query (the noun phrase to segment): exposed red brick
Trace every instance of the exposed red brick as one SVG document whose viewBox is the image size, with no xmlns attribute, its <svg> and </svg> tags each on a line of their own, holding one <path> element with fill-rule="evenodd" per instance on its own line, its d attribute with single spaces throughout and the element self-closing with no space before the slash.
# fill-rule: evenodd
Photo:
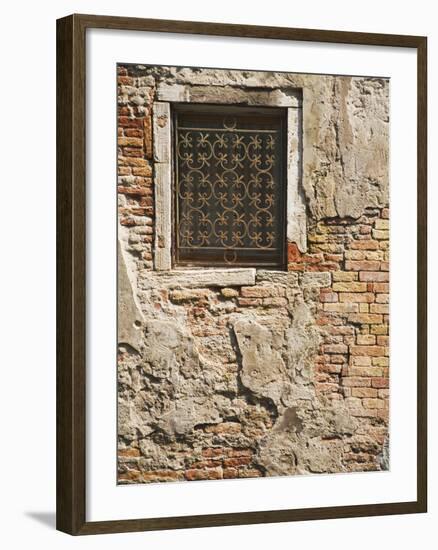
<svg viewBox="0 0 438 550">
<path fill-rule="evenodd" d="M 388 334 L 388 326 L 380 323 L 382 322 L 381 321 L 377 321 L 381 324 L 371 325 L 370 330 L 371 334 L 380 335 L 384 335 Z"/>
<path fill-rule="evenodd" d="M 260 298 L 269 297 L 275 295 L 276 290 L 269 287 L 252 286 L 248 287 L 241 287 L 241 293 L 242 297 L 249 298 Z"/>
<path fill-rule="evenodd" d="M 206 448 L 202 450 L 202 455 L 207 458 L 219 457 L 223 457 L 227 451 L 226 449 L 220 448 Z"/>
<path fill-rule="evenodd" d="M 185 471 L 184 475 L 187 480 L 199 480 L 218 479 L 222 479 L 223 475 L 222 474 L 222 468 L 221 467 L 217 468 L 211 468 L 200 470 L 202 469 L 190 469 Z"/>
<path fill-rule="evenodd" d="M 143 130 L 138 128 L 124 128 L 126 129 L 119 128 L 119 130 L 123 130 L 124 135 L 127 137 L 143 138 Z M 121 145 L 120 142 L 117 144 Z"/>
<path fill-rule="evenodd" d="M 121 154 L 118 158 L 118 162 L 119 166 L 140 166 L 145 167 L 149 166 L 149 164 L 147 160 L 143 158 L 133 157 L 125 157 Z"/>
<path fill-rule="evenodd" d="M 363 355 L 369 357 L 374 357 L 384 355 L 384 347 L 380 346 L 373 346 L 358 345 L 354 346 L 350 346 L 350 355 Z"/>
<path fill-rule="evenodd" d="M 389 386 L 389 379 L 387 378 L 382 377 L 380 378 L 373 378 L 372 381 L 372 387 L 375 388 L 388 388 Z"/>
<path fill-rule="evenodd" d="M 234 458 L 230 458 L 224 459 L 223 464 L 226 467 L 238 467 L 242 466 L 247 465 L 251 462 L 251 458 L 249 457 L 236 457 Z"/>
<path fill-rule="evenodd" d="M 144 118 L 143 126 L 144 138 L 144 143 L 145 157 L 149 159 L 153 158 L 152 137 L 152 127 L 151 120 L 150 116 Z"/>
<path fill-rule="evenodd" d="M 249 307 L 253 307 L 262 305 L 262 300 L 257 298 L 238 298 L 238 303 L 240 306 Z"/>
<path fill-rule="evenodd" d="M 378 313 L 385 314 L 389 313 L 389 304 L 383 304 L 380 303 L 376 304 L 371 304 L 370 307 L 370 312 L 373 313 Z"/>
<path fill-rule="evenodd" d="M 118 456 L 121 457 L 140 457 L 141 455 L 139 449 L 135 448 L 128 447 L 128 448 L 118 450 Z"/>
<path fill-rule="evenodd" d="M 370 387 L 371 385 L 371 378 L 365 377 L 343 377 L 342 379 L 342 383 L 344 386 L 351 387 Z"/>
<path fill-rule="evenodd" d="M 247 478 L 262 477 L 262 473 L 259 471 L 260 470 L 247 468 L 248 469 L 239 469 L 238 472 L 240 478 Z"/>
<path fill-rule="evenodd" d="M 382 323 L 382 315 L 378 314 L 374 314 L 360 313 L 354 314 L 349 315 L 348 320 L 349 322 L 363 324 L 378 324 Z"/>
<path fill-rule="evenodd" d="M 378 250 L 379 248 L 379 244 L 377 241 L 371 240 L 356 240 L 358 241 L 353 241 L 350 246 L 351 249 L 360 250 Z"/>
<path fill-rule="evenodd" d="M 145 195 L 150 194 L 142 187 L 136 187 L 118 186 L 118 192 L 123 194 L 130 195 Z"/>
<path fill-rule="evenodd" d="M 322 289 L 320 293 L 320 301 L 324 303 L 325 302 L 332 302 L 330 303 L 338 302 L 338 294 L 328 289 Z"/>
<path fill-rule="evenodd" d="M 374 345 L 376 342 L 376 336 L 367 334 L 365 335 L 358 335 L 356 341 L 357 339 L 357 344 L 362 345 Z"/>
<path fill-rule="evenodd" d="M 356 312 L 358 311 L 358 306 L 357 304 L 349 303 L 324 303 L 323 309 L 328 312 L 349 313 Z"/>
<path fill-rule="evenodd" d="M 367 398 L 377 397 L 377 390 L 373 388 L 352 388 L 352 395 L 355 397 L 362 398 L 366 397 Z"/>
<path fill-rule="evenodd" d="M 119 75 L 117 81 L 119 85 L 129 85 L 129 86 L 133 85 L 133 78 L 129 76 L 124 76 L 119 73 Z"/>
<path fill-rule="evenodd" d="M 125 116 L 120 116 L 118 120 L 118 122 L 121 127 L 128 128 L 139 128 L 143 127 L 143 119 L 141 118 L 132 118 Z"/>
<path fill-rule="evenodd" d="M 339 294 L 339 298 L 341 302 L 364 303 L 369 303 L 374 301 L 375 297 L 374 293 L 364 293 L 366 292 L 354 293 L 343 292 Z"/>
<path fill-rule="evenodd" d="M 130 157 L 143 157 L 143 151 L 141 148 L 131 147 L 124 147 L 123 152 L 125 156 Z"/>
<path fill-rule="evenodd" d="M 333 290 L 337 292 L 349 292 L 349 293 L 353 292 L 357 293 L 358 292 L 366 292 L 367 288 L 367 283 L 352 281 L 354 282 L 337 282 L 333 283 Z"/>
</svg>

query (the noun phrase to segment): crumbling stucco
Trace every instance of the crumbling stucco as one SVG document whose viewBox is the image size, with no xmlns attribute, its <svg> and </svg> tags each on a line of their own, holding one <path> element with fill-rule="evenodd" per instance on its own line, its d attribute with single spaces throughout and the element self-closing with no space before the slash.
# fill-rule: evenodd
<svg viewBox="0 0 438 550">
<path fill-rule="evenodd" d="M 137 350 L 142 340 L 142 335 L 140 329 L 143 319 L 143 315 L 137 303 L 135 295 L 130 281 L 121 246 L 119 241 L 117 250 L 118 254 L 118 344 L 127 344 Z"/>
<path fill-rule="evenodd" d="M 254 453 L 253 466 L 270 475 L 285 473 L 312 471 L 311 462 L 302 448 L 307 445 L 309 436 L 314 440 L 333 433 L 334 416 L 330 406 L 326 411 L 316 397 L 311 375 L 313 357 L 317 351 L 320 339 L 319 330 L 315 328 L 313 314 L 316 304 L 303 296 L 300 278 L 319 288 L 327 282 L 326 278 L 308 273 L 301 277 L 294 274 L 261 271 L 259 278 L 261 290 L 265 284 L 269 292 L 284 297 L 286 307 L 280 316 L 276 314 L 275 307 L 245 315 L 239 314 L 235 295 L 222 291 L 217 287 L 200 290 L 187 296 L 187 301 L 201 301 L 206 312 L 212 314 L 212 330 L 193 335 L 188 317 L 187 304 L 177 290 L 161 308 L 151 312 L 142 327 L 143 340 L 137 352 L 121 345 L 123 360 L 119 369 L 120 382 L 119 397 L 121 403 L 119 436 L 128 444 L 142 434 L 161 446 L 161 454 L 166 457 L 166 468 L 178 468 L 179 458 L 171 459 L 183 436 L 188 445 L 185 464 L 202 455 L 202 450 L 219 442 L 224 445 L 231 438 L 233 447 L 251 449 Z M 148 290 L 150 302 L 153 294 L 162 292 L 160 275 L 156 275 L 155 288 Z M 290 450 L 294 466 L 291 470 L 284 466 L 286 448 Z M 328 461 L 325 450 L 316 446 L 319 461 Z M 315 433 L 315 422 L 320 422 L 320 429 Z M 354 426 L 350 425 L 349 434 L 354 433 Z"/>
</svg>

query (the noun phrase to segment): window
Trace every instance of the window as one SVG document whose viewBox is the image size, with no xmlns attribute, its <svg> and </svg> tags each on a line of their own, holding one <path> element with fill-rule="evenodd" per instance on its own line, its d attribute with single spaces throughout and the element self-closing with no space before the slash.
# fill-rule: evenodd
<svg viewBox="0 0 438 550">
<path fill-rule="evenodd" d="M 253 108 L 191 104 L 174 106 L 174 236 L 174 261 L 177 266 L 257 266 L 284 268 L 285 261 L 286 218 L 285 214 L 287 182 L 285 162 L 285 136 L 288 110 L 279 108 Z"/>
</svg>

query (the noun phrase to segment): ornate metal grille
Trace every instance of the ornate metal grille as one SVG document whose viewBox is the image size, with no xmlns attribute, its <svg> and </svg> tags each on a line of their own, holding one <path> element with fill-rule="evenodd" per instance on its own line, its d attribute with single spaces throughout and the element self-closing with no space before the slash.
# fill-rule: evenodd
<svg viewBox="0 0 438 550">
<path fill-rule="evenodd" d="M 285 231 L 284 216 L 286 188 L 284 164 L 284 113 L 282 109 L 255 109 L 207 107 L 199 107 L 175 111 L 176 189 L 175 210 L 176 226 L 175 259 L 177 264 L 184 265 L 272 266 L 281 267 L 284 263 Z"/>
</svg>

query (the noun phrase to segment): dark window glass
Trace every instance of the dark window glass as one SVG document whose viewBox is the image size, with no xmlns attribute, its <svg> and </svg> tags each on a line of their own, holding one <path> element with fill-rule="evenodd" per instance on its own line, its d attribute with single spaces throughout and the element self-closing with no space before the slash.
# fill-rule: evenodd
<svg viewBox="0 0 438 550">
<path fill-rule="evenodd" d="M 177 265 L 210 266 L 249 266 L 284 267 L 285 233 L 286 175 L 284 150 L 285 146 L 285 109 L 272 109 L 233 107 L 229 108 L 199 105 L 175 109 L 174 125 L 175 143 L 175 261 Z"/>
</svg>

